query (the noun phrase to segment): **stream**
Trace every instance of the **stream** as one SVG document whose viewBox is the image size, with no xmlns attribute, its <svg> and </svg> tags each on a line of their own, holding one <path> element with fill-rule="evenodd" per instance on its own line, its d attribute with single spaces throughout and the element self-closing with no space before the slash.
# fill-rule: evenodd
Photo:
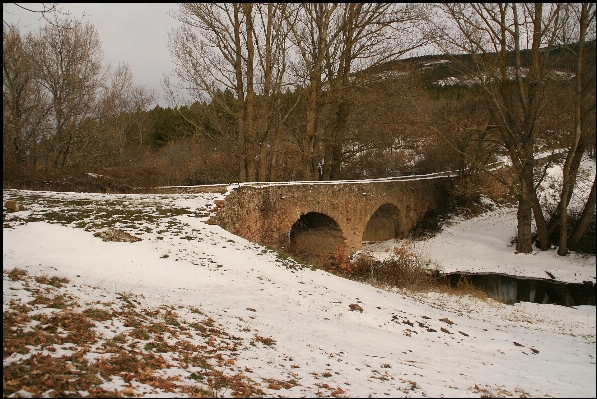
<svg viewBox="0 0 597 399">
<path fill-rule="evenodd" d="M 448 279 L 454 287 L 461 277 L 466 277 L 476 287 L 486 291 L 490 298 L 499 299 L 508 304 L 520 302 L 530 302 L 544 304 L 554 304 L 566 306 L 587 305 L 596 306 L 596 285 L 590 281 L 579 283 L 567 283 L 554 280 L 522 277 L 495 273 L 473 273 L 456 272 L 441 274 L 440 276 Z"/>
</svg>

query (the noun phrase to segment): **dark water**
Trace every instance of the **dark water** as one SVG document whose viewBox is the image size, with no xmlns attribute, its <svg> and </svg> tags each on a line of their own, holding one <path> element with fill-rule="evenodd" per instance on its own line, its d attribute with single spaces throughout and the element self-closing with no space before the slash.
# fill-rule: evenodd
<svg viewBox="0 0 597 399">
<path fill-rule="evenodd" d="M 567 283 L 546 279 L 536 279 L 493 273 L 448 273 L 440 275 L 448 279 L 454 287 L 461 277 L 465 277 L 476 287 L 486 291 L 490 298 L 498 298 L 509 304 L 520 302 L 529 302 L 545 304 L 556 304 L 565 306 L 588 305 L 596 306 L 596 286 L 593 282 L 579 283 Z"/>
</svg>

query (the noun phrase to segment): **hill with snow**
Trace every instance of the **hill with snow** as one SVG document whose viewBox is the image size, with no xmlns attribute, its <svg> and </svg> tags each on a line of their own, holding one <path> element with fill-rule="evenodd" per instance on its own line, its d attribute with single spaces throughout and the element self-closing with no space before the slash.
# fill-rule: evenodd
<svg viewBox="0 0 597 399">
<path fill-rule="evenodd" d="M 253 396 L 306 397 L 441 397 L 518 396 L 595 397 L 596 315 L 594 306 L 562 306 L 521 302 L 510 306 L 493 300 L 431 292 L 414 292 L 353 282 L 299 263 L 205 222 L 223 194 L 98 194 L 3 190 L 3 200 L 19 200 L 27 209 L 5 215 L 3 233 L 3 388 L 5 396 L 111 396 L 176 397 L 201 396 L 236 397 Z M 498 208 L 479 217 L 467 220 L 457 218 L 438 235 L 427 241 L 410 243 L 413 249 L 447 270 L 494 271 L 545 277 L 545 269 L 564 281 L 595 280 L 595 256 L 558 256 L 552 251 L 516 255 L 508 243 L 515 232 L 515 209 Z M 381 256 L 400 241 L 372 244 L 367 248 Z"/>
</svg>

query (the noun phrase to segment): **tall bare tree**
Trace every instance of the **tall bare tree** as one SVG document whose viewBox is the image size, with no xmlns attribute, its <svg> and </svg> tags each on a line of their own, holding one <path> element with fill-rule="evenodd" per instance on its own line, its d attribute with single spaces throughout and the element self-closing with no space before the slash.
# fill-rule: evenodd
<svg viewBox="0 0 597 399">
<path fill-rule="evenodd" d="M 76 147 L 84 144 L 88 132 L 87 125 L 92 118 L 97 94 L 103 75 L 101 42 L 94 26 L 88 23 L 71 24 L 67 22 L 43 26 L 28 39 L 29 53 L 35 54 L 36 64 L 35 75 L 51 99 L 51 115 L 53 127 L 52 135 L 47 140 L 48 149 L 47 154 L 49 163 L 56 167 L 65 167 L 69 161 L 69 156 L 76 151 Z M 61 29 L 64 24 L 72 25 L 70 29 Z"/>
<path fill-rule="evenodd" d="M 315 142 L 317 126 L 317 110 L 322 91 L 325 57 L 333 43 L 341 33 L 341 28 L 336 22 L 339 7 L 338 3 L 298 3 L 285 9 L 285 19 L 291 33 L 289 37 L 296 50 L 299 62 L 295 64 L 295 74 L 306 87 L 306 93 L 307 101 L 305 134 L 302 146 L 303 156 L 302 169 L 304 181 L 314 179 L 317 170 L 315 155 Z"/>
<path fill-rule="evenodd" d="M 246 131 L 245 94 L 243 67 L 243 56 L 242 29 L 243 17 L 240 3 L 183 3 L 174 15 L 183 25 L 169 35 L 169 48 L 176 66 L 174 73 L 175 78 L 187 88 L 190 95 L 195 101 L 218 101 L 219 106 L 236 119 L 237 131 L 236 155 L 238 159 L 240 181 L 245 181 L 247 177 L 245 140 Z M 236 94 L 236 104 L 231 104 L 216 94 L 228 90 Z"/>
<path fill-rule="evenodd" d="M 34 55 L 28 52 L 22 36 L 17 28 L 4 25 L 3 30 L 3 158 L 5 168 L 7 161 L 13 161 L 21 165 L 35 165 L 40 154 L 37 147 L 40 140 L 48 131 L 50 121 L 48 117 L 49 109 L 49 98 L 44 92 L 35 75 L 34 66 Z"/>
<path fill-rule="evenodd" d="M 574 96 L 574 130 L 573 137 L 568 149 L 563 167 L 562 184 L 558 213 L 559 217 L 558 223 L 560 228 L 558 254 L 565 256 L 568 252 L 568 207 L 576 179 L 579 164 L 588 144 L 586 136 L 590 133 L 586 131 L 587 125 L 584 121 L 587 109 L 587 98 L 592 98 L 592 106 L 588 106 L 595 113 L 595 70 L 591 71 L 592 77 L 586 73 L 586 46 L 587 36 L 595 38 L 595 5 L 591 3 L 583 3 L 579 5 L 569 5 L 568 9 L 573 24 L 572 28 L 578 26 L 578 35 L 575 40 L 564 32 L 563 43 L 576 42 L 578 48 L 574 51 L 576 56 L 575 75 L 576 86 Z M 573 244 L 578 242 L 588 223 L 587 217 L 585 215 L 572 237 Z M 592 193 L 589 197 L 589 211 L 595 207 L 595 183 L 593 183 Z M 594 138 L 595 131 L 592 132 Z M 592 28 L 593 32 L 588 31 Z"/>
<path fill-rule="evenodd" d="M 290 115 L 299 102 L 300 98 L 292 99 L 288 105 L 283 101 L 285 88 L 291 83 L 286 81 L 287 61 L 286 55 L 289 45 L 287 40 L 289 32 L 288 26 L 284 22 L 284 15 L 287 4 L 268 3 L 266 4 L 255 4 L 256 18 L 260 25 L 255 30 L 255 47 L 257 51 L 260 74 L 261 99 L 258 114 L 257 140 L 260 144 L 260 169 L 259 174 L 260 180 L 277 180 L 280 158 L 280 144 L 282 129 Z"/>
<path fill-rule="evenodd" d="M 425 38 L 414 29 L 414 25 L 419 19 L 418 5 L 389 3 L 342 3 L 336 22 L 340 33 L 325 54 L 325 81 L 329 84 L 328 99 L 332 106 L 335 123 L 326 127 L 323 137 L 323 159 L 322 176 L 324 180 L 339 178 L 345 138 L 347 134 L 349 117 L 353 106 L 351 99 L 355 97 L 351 92 L 352 88 L 360 86 L 359 80 L 350 76 L 355 69 L 362 70 L 373 67 L 389 60 L 393 60 L 425 43 Z"/>
<path fill-rule="evenodd" d="M 275 148 L 276 136 L 285 115 L 274 118 L 275 110 L 281 110 L 276 94 L 283 90 L 282 83 L 285 71 L 286 35 L 281 19 L 283 4 L 222 3 L 218 4 L 182 4 L 175 16 L 183 25 L 170 36 L 170 50 L 177 66 L 174 72 L 175 77 L 188 88 L 192 98 L 197 101 L 220 101 L 219 106 L 237 120 L 237 134 L 236 153 L 239 163 L 239 180 L 265 180 L 268 166 L 275 167 L 271 159 L 278 153 Z M 227 90 L 235 94 L 237 102 L 233 106 L 217 94 Z"/>
<path fill-rule="evenodd" d="M 415 11 L 418 6 L 388 3 L 301 3 L 287 8 L 286 20 L 292 33 L 290 37 L 296 52 L 295 73 L 307 91 L 307 110 L 305 132 L 303 143 L 303 179 L 324 178 L 322 179 L 339 178 L 343 147 L 348 127 L 348 122 L 352 107 L 350 89 L 359 83 L 351 82 L 354 69 L 364 69 L 397 57 L 423 43 L 423 37 L 410 28 L 417 17 Z"/>
<path fill-rule="evenodd" d="M 463 58 L 451 57 L 453 61 L 464 74 L 479 84 L 484 91 L 495 129 L 508 154 L 518 181 L 514 188 L 518 197 L 518 218 L 517 251 L 527 253 L 532 251 L 531 221 L 534 216 L 541 249 L 547 249 L 550 245 L 547 224 L 537 196 L 535 166 L 535 147 L 539 126 L 538 122 L 542 116 L 545 104 L 544 97 L 551 70 L 551 51 L 558 41 L 562 27 L 562 4 L 512 4 L 508 3 L 476 4 L 442 4 L 433 9 L 437 13 L 430 21 L 431 38 L 448 55 L 467 53 L 473 61 L 469 63 Z"/>
<path fill-rule="evenodd" d="M 89 164 L 120 165 L 123 160 L 123 152 L 128 143 L 138 138 L 138 148 L 141 149 L 143 134 L 146 129 L 148 115 L 144 112 L 155 99 L 154 91 L 134 84 L 132 71 L 129 65 L 121 62 L 115 69 L 110 68 L 100 86 L 95 107 L 94 116 L 96 123 L 95 127 L 91 129 L 94 139 L 88 141 L 79 151 L 84 152 Z"/>
</svg>

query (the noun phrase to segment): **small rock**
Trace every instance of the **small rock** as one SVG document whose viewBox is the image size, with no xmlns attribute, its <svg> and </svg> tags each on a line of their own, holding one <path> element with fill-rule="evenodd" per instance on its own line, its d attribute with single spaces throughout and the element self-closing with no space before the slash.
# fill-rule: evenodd
<svg viewBox="0 0 597 399">
<path fill-rule="evenodd" d="M 5 206 L 5 207 L 12 212 L 17 212 L 22 210 L 26 210 L 26 208 L 21 204 L 17 201 L 13 200 L 6 201 Z"/>
<path fill-rule="evenodd" d="M 351 311 L 358 311 L 362 313 L 363 312 L 363 308 L 360 305 L 356 304 L 350 304 L 349 307 Z"/>
<path fill-rule="evenodd" d="M 94 236 L 102 238 L 103 241 L 126 242 L 134 242 L 141 241 L 141 239 L 137 237 L 131 235 L 121 230 L 110 228 L 102 232 L 94 233 Z"/>
</svg>

